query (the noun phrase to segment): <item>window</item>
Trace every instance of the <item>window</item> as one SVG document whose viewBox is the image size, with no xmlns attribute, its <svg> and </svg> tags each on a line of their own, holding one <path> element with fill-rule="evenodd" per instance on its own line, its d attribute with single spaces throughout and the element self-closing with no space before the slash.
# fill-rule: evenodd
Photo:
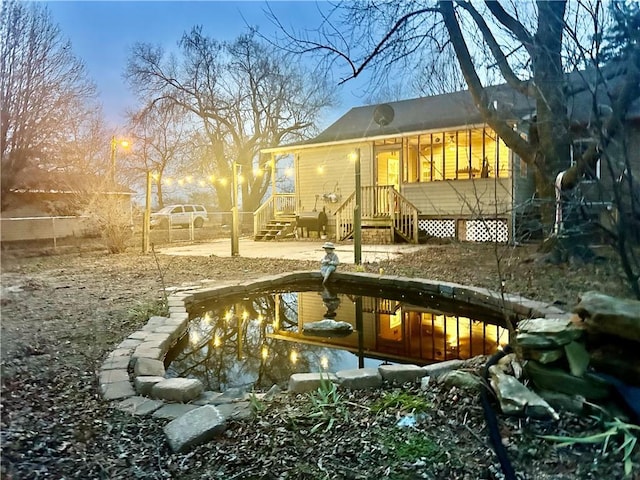
<svg viewBox="0 0 640 480">
<path fill-rule="evenodd" d="M 403 167 L 403 181 L 411 183 L 416 182 L 426 182 L 444 180 L 458 180 L 488 178 L 508 178 L 511 173 L 510 151 L 504 142 L 489 127 L 481 127 L 468 129 L 429 133 L 405 138 L 406 161 Z"/>
</svg>

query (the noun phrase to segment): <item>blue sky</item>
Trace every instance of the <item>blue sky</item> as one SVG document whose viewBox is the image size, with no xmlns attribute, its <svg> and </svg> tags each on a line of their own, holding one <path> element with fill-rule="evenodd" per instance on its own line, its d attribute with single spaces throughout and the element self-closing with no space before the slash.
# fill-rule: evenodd
<svg viewBox="0 0 640 480">
<path fill-rule="evenodd" d="M 267 35 L 275 29 L 265 13 L 267 3 L 263 1 L 55 1 L 46 2 L 54 21 L 59 25 L 63 36 L 70 39 L 75 55 L 84 61 L 90 76 L 97 85 L 107 120 L 112 127 L 124 124 L 124 110 L 135 106 L 135 101 L 122 76 L 125 68 L 130 47 L 137 41 L 163 45 L 167 50 L 174 48 L 183 33 L 200 24 L 207 34 L 219 40 L 233 40 L 246 29 L 246 25 L 259 26 L 261 32 Z M 297 29 L 313 28 L 319 24 L 318 4 L 313 1 L 275 1 L 268 4 L 283 24 Z M 340 89 L 342 105 L 319 123 L 324 127 L 350 108 L 363 103 L 362 81 L 348 83 Z"/>
</svg>

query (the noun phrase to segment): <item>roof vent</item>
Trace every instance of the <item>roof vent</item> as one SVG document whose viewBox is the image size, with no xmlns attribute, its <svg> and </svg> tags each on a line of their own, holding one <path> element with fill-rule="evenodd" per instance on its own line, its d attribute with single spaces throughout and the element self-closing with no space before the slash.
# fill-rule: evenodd
<svg viewBox="0 0 640 480">
<path fill-rule="evenodd" d="M 373 113 L 373 119 L 379 126 L 383 127 L 389 124 L 393 121 L 395 113 L 393 108 L 387 104 L 381 104 L 376 107 Z"/>
</svg>

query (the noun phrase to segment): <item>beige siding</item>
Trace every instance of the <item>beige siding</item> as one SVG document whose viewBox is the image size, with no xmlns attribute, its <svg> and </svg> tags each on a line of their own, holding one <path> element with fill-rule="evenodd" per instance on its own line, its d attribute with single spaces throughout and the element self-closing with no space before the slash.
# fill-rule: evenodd
<svg viewBox="0 0 640 480">
<path fill-rule="evenodd" d="M 355 163 L 348 157 L 356 148 L 360 147 L 361 163 L 361 185 L 371 185 L 372 180 L 371 159 L 371 146 L 367 144 L 353 144 L 301 150 L 296 159 L 297 181 L 297 212 L 308 212 L 314 209 L 321 210 L 324 206 L 328 214 L 333 214 L 336 210 L 355 189 Z M 323 194 L 329 194 L 334 192 L 338 197 L 338 201 L 334 203 L 323 199 Z"/>
<path fill-rule="evenodd" d="M 482 214 L 487 215 L 499 215 L 504 216 L 510 214 L 512 202 L 511 187 L 511 178 L 497 179 L 458 180 L 405 184 L 402 191 L 403 195 L 417 207 L 421 216 L 474 216 Z"/>
</svg>

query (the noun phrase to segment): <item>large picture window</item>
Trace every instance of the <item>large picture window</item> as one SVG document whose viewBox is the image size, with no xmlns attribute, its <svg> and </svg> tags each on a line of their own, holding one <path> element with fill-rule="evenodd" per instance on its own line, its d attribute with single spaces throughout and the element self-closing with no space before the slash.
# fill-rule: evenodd
<svg viewBox="0 0 640 480">
<path fill-rule="evenodd" d="M 407 138 L 407 164 L 405 168 L 405 180 L 409 182 L 426 182 L 444 180 L 463 180 L 485 178 L 506 178 L 510 176 L 510 152 L 505 143 L 489 127 L 481 127 L 464 130 L 454 130 L 420 135 Z"/>
</svg>

